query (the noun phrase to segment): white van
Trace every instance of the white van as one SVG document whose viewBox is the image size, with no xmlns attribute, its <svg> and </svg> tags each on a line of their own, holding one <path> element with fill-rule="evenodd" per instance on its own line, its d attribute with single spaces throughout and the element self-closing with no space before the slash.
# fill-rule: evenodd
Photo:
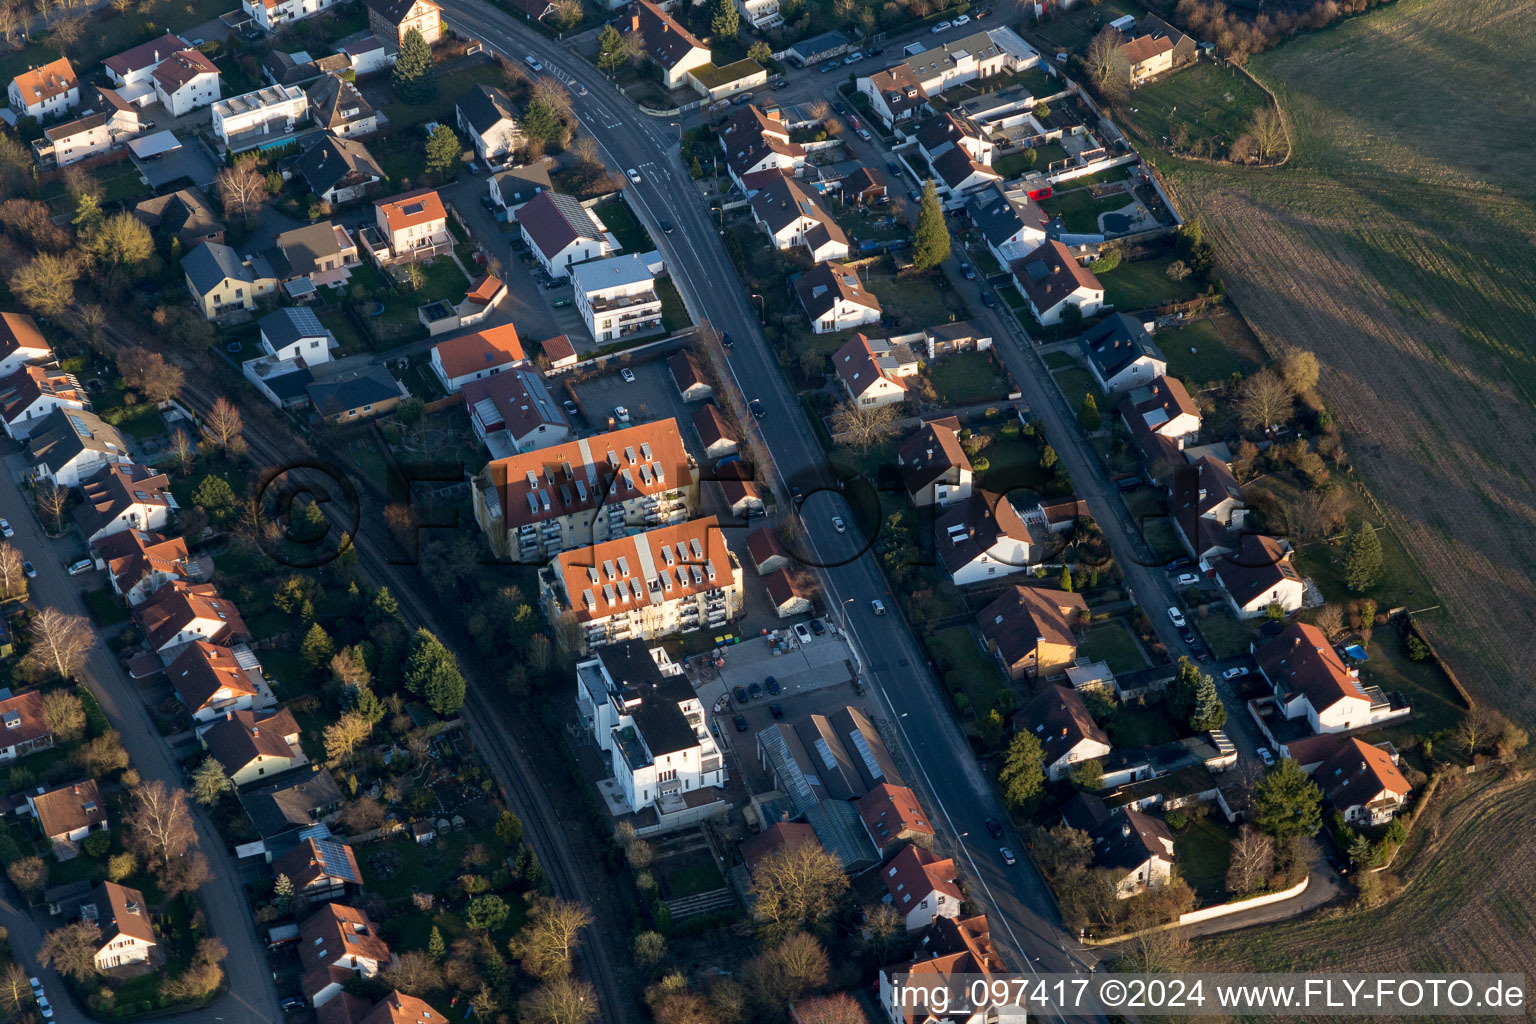
<svg viewBox="0 0 1536 1024">
<path fill-rule="evenodd" d="M 69 575 L 78 575 L 89 571 L 94 567 L 94 563 L 89 559 L 82 559 L 67 566 L 67 571 Z"/>
<path fill-rule="evenodd" d="M 885 608 L 882 602 L 878 599 L 873 599 L 871 602 L 871 608 L 875 615 L 885 615 Z"/>
</svg>

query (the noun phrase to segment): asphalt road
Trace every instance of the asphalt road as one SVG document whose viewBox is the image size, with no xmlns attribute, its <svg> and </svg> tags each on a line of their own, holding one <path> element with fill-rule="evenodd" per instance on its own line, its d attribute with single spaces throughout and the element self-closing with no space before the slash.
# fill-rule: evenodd
<svg viewBox="0 0 1536 1024">
<path fill-rule="evenodd" d="M 181 1019 L 220 1020 L 227 1024 L 266 1024 L 283 1019 L 275 987 L 231 854 L 206 815 L 194 805 L 199 848 L 208 858 L 214 877 L 199 890 L 211 932 L 225 943 L 230 953 L 224 964 L 230 991 L 208 1008 Z M 136 689 L 109 648 L 99 641 L 78 675 L 96 697 L 114 728 L 118 729 L 133 766 L 145 782 L 158 779 L 177 787 L 184 785 L 178 765 L 158 733 Z M 17 486 L 0 487 L 0 513 L 15 529 L 14 543 L 37 568 L 37 578 L 30 580 L 31 602 L 38 607 L 53 607 L 88 617 L 80 589 L 101 585 L 100 575 L 68 577 L 63 565 L 64 543 L 48 540 L 26 494 Z M 87 1020 L 82 1008 L 73 1004 L 63 980 L 53 971 L 39 972 L 35 954 L 40 940 L 39 928 L 20 899 L 0 900 L 0 920 L 9 930 L 13 952 L 30 974 L 42 976 L 59 1022 Z"/>
</svg>

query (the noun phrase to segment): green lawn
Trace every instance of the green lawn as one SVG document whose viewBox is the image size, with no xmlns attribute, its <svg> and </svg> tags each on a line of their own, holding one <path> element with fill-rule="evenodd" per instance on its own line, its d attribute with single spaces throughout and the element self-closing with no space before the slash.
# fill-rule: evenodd
<svg viewBox="0 0 1536 1024">
<path fill-rule="evenodd" d="M 1394 627 L 1377 627 L 1367 648 L 1369 662 L 1359 665 L 1361 686 L 1379 686 L 1385 693 L 1401 692 L 1413 707 L 1413 716 L 1404 723 L 1385 730 L 1386 736 L 1398 743 L 1414 735 L 1421 735 L 1455 727 L 1465 715 L 1465 709 L 1449 682 L 1438 667 L 1427 661 L 1415 663 L 1406 657 L 1402 637 Z"/>
<path fill-rule="evenodd" d="M 1076 234 L 1101 234 L 1098 218 L 1101 214 L 1118 210 L 1135 202 L 1135 197 L 1128 193 L 1120 192 L 1101 198 L 1094 198 L 1088 188 L 1076 188 L 1063 192 L 1058 192 L 1040 203 L 1042 210 L 1053 218 L 1060 216 L 1065 232 Z"/>
<path fill-rule="evenodd" d="M 1042 171 L 1046 170 L 1046 163 L 1040 159 L 1040 151 L 1027 149 L 993 159 L 993 167 L 1005 180 L 1012 180 L 1036 170 Z"/>
<path fill-rule="evenodd" d="M 654 865 L 653 873 L 657 879 L 663 898 L 676 899 L 700 894 L 723 888 L 725 883 L 711 853 L 707 849 L 688 854 L 664 858 Z"/>
<path fill-rule="evenodd" d="M 87 26 L 76 43 L 66 50 L 73 65 L 82 76 L 93 72 L 102 59 L 156 37 L 172 26 L 183 30 L 217 17 L 229 8 L 226 0 L 146 0 L 119 14 L 106 6 L 89 16 Z M 8 82 L 17 74 L 52 61 L 62 54 L 46 30 L 36 34 L 31 45 L 4 54 L 0 59 L 0 80 Z M 23 14 L 28 19 L 32 18 L 30 9 Z"/>
<path fill-rule="evenodd" d="M 1111 407 L 1097 386 L 1088 369 L 1075 365 L 1069 368 L 1053 371 L 1052 376 L 1063 395 L 1074 410 L 1082 403 L 1085 394 L 1094 393 L 1101 412 L 1108 413 Z"/>
<path fill-rule="evenodd" d="M 625 253 L 642 254 L 655 250 L 655 244 L 621 194 L 596 206 L 594 211 L 602 222 L 613 234 Z"/>
<path fill-rule="evenodd" d="M 1087 45 L 1097 31 L 1104 25 L 1125 14 L 1141 17 L 1147 12 L 1131 0 L 1107 0 L 1101 4 L 1078 4 L 1066 8 L 1058 7 L 1053 10 L 1050 17 L 1042 23 L 1028 22 L 1027 37 L 1053 49 L 1071 51 Z"/>
<path fill-rule="evenodd" d="M 119 162 L 104 165 L 87 172 L 103 189 L 102 205 L 107 206 L 136 198 L 148 192 L 148 188 L 133 163 L 126 159 Z M 38 195 L 40 199 L 48 204 L 50 210 L 54 215 L 66 214 L 73 215 L 74 207 L 64 182 L 61 178 L 40 187 Z"/>
<path fill-rule="evenodd" d="M 1352 593 L 1345 584 L 1342 542 L 1332 545 L 1325 541 L 1317 541 L 1299 548 L 1296 559 L 1297 568 L 1304 575 L 1314 580 L 1330 601 L 1343 602 L 1359 597 L 1372 597 L 1382 609 L 1399 606 L 1418 608 L 1434 603 L 1429 583 L 1410 558 L 1406 550 L 1391 530 L 1377 530 L 1382 552 L 1383 573 L 1374 587 Z M 1379 525 L 1378 519 L 1371 515 L 1370 520 Z"/>
<path fill-rule="evenodd" d="M 692 323 L 683 300 L 674 283 L 668 276 L 656 279 L 656 291 L 662 303 L 662 320 L 663 328 L 669 334 L 685 329 Z"/>
<path fill-rule="evenodd" d="M 1078 646 L 1079 657 L 1087 658 L 1092 661 L 1105 661 L 1113 673 L 1131 672 L 1147 667 L 1147 662 L 1135 638 L 1123 622 L 1117 620 L 1093 627 L 1083 634 Z"/>
<path fill-rule="evenodd" d="M 969 698 L 972 709 L 979 714 L 995 706 L 1006 684 L 1000 668 L 995 660 L 980 648 L 967 626 L 961 625 L 938 631 L 927 638 L 941 664 L 947 664 L 950 672 L 956 673 L 962 692 Z"/>
<path fill-rule="evenodd" d="M 130 615 L 122 598 L 112 591 L 111 586 L 104 586 L 98 589 L 84 592 L 83 597 L 92 620 L 99 626 L 107 626 L 127 621 Z"/>
<path fill-rule="evenodd" d="M 1187 278 L 1181 282 L 1172 281 L 1165 273 L 1170 260 L 1156 259 L 1125 263 L 1110 272 L 1100 275 L 1106 294 L 1106 302 L 1114 305 L 1117 311 L 1127 313 L 1194 298 L 1198 293 L 1197 286 Z"/>
<path fill-rule="evenodd" d="M 441 835 L 430 844 L 421 845 L 408 836 L 370 845 L 359 850 L 358 859 L 368 891 L 389 899 L 407 898 L 412 891 L 441 892 L 463 872 L 462 860 L 465 850 L 473 843 L 482 843 L 495 852 L 503 847 L 491 829 L 465 831 Z M 387 878 L 383 878 L 374 868 L 375 858 L 387 853 L 399 858 L 401 867 Z"/>
<path fill-rule="evenodd" d="M 335 354 L 338 358 L 365 352 L 369 350 L 368 342 L 359 330 L 352 318 L 340 309 L 332 309 L 319 314 L 322 325 L 334 335 L 340 345 Z"/>
<path fill-rule="evenodd" d="M 432 402 L 446 395 L 441 382 L 430 368 L 430 363 L 426 360 L 412 360 L 401 377 L 401 382 L 405 384 L 411 394 L 425 402 Z"/>
<path fill-rule="evenodd" d="M 421 124 L 428 121 L 436 121 L 452 125 L 456 123 L 454 112 L 457 101 L 477 84 L 501 86 L 502 76 L 497 64 L 485 61 L 438 77 L 436 97 L 424 103 L 410 104 L 398 101 L 387 104 L 383 110 L 393 127 L 400 129 Z M 405 136 L 412 140 L 408 145 L 419 150 L 424 155 L 425 135 L 416 134 Z"/>
<path fill-rule="evenodd" d="M 1225 890 L 1225 878 L 1229 866 L 1231 845 L 1233 834 L 1210 816 L 1193 817 L 1183 830 L 1175 834 L 1175 860 L 1179 874 L 1194 890 L 1202 907 L 1225 903 L 1234 897 Z"/>
<path fill-rule="evenodd" d="M 988 468 L 978 475 L 978 485 L 998 494 L 1020 489 L 1033 491 L 1052 498 L 1069 492 L 1063 480 L 1040 466 L 1042 448 L 1036 440 L 1021 435 L 1005 438 L 1000 436 L 1000 431 L 993 431 L 994 442 L 984 449 L 981 456 L 988 460 Z"/>
<path fill-rule="evenodd" d="M 1245 653 L 1249 650 L 1252 640 L 1257 637 L 1258 624 L 1263 620 L 1240 620 L 1234 616 L 1224 602 L 1218 604 L 1213 602 L 1209 613 L 1203 618 L 1199 618 L 1196 624 L 1211 648 L 1213 655 L 1218 658 L 1229 658 Z"/>
<path fill-rule="evenodd" d="M 1010 390 L 1008 379 L 991 353 L 971 351 L 940 357 L 929 364 L 929 376 L 940 401 L 952 407 L 1005 399 Z"/>
<path fill-rule="evenodd" d="M 1158 332 L 1155 336 L 1155 341 L 1168 359 L 1168 373 L 1182 380 L 1192 391 L 1229 382 L 1234 373 L 1247 374 L 1254 364 L 1228 347 L 1212 320 L 1199 320 L 1187 326 Z"/>
<path fill-rule="evenodd" d="M 1185 151 L 1195 148 L 1204 155 L 1225 159 L 1234 140 L 1246 130 L 1257 110 L 1268 102 L 1261 89 L 1242 72 L 1204 60 L 1135 90 L 1134 113 L 1122 112 L 1120 117 L 1149 142 Z"/>
<path fill-rule="evenodd" d="M 1042 358 L 1047 369 L 1053 371 L 1073 368 L 1079 366 L 1080 362 L 1070 353 L 1063 351 L 1053 351 L 1044 354 Z"/>
<path fill-rule="evenodd" d="M 955 290 L 937 288 L 933 274 L 909 273 L 898 278 L 877 273 L 872 275 L 867 284 L 880 300 L 883 313 L 882 324 L 891 333 L 920 330 L 931 325 L 966 319 L 970 312 Z"/>
<path fill-rule="evenodd" d="M 1117 705 L 1114 712 L 1103 725 L 1114 748 L 1147 749 L 1176 741 L 1179 737 L 1177 728 L 1166 712 L 1166 705 L 1159 700 L 1141 708 L 1124 702 Z"/>
</svg>

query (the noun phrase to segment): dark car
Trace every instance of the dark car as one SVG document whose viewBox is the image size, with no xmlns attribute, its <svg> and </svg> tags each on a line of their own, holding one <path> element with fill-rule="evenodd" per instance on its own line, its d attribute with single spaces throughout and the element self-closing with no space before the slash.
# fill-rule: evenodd
<svg viewBox="0 0 1536 1024">
<path fill-rule="evenodd" d="M 826 626 L 821 619 L 812 619 L 809 624 L 813 634 L 817 636 L 821 636 L 825 634 L 826 630 Z"/>
<path fill-rule="evenodd" d="M 839 61 L 834 60 L 826 63 L 820 68 L 820 72 L 824 74 L 833 72 L 839 70 L 842 66 Z"/>
<path fill-rule="evenodd" d="M 1168 571 L 1173 571 L 1192 568 L 1194 564 L 1190 558 L 1186 557 L 1181 557 L 1168 563 L 1165 567 Z"/>
<path fill-rule="evenodd" d="M 551 278 L 543 282 L 543 288 L 547 290 L 554 290 L 566 285 L 569 283 L 566 279 L 560 278 Z"/>
<path fill-rule="evenodd" d="M 309 1008 L 309 1004 L 303 997 L 297 996 L 290 996 L 283 1000 L 281 1006 L 285 1012 L 301 1012 Z"/>
<path fill-rule="evenodd" d="M 902 175 L 903 168 L 900 164 L 894 161 L 888 161 L 887 168 L 891 175 L 898 178 Z"/>
<path fill-rule="evenodd" d="M 1004 831 L 1002 824 L 995 817 L 987 816 L 984 821 L 985 828 L 993 838 L 1001 838 Z"/>
<path fill-rule="evenodd" d="M 776 696 L 780 694 L 782 689 L 774 676 L 767 676 L 764 682 L 764 686 L 769 694 L 769 695 Z"/>
<path fill-rule="evenodd" d="M 1196 643 L 1196 639 L 1192 631 L 1186 629 L 1180 632 L 1180 637 L 1185 644 L 1193 646 Z"/>
<path fill-rule="evenodd" d="M 736 685 L 733 689 L 732 693 L 735 700 L 738 704 L 745 704 L 749 699 L 747 692 L 742 686 Z"/>
<path fill-rule="evenodd" d="M 974 280 L 977 276 L 976 271 L 972 265 L 968 263 L 961 263 L 960 270 L 963 276 L 968 280 Z"/>
<path fill-rule="evenodd" d="M 722 331 L 720 341 L 725 348 L 732 348 L 734 343 L 729 332 L 727 331 Z"/>
<path fill-rule="evenodd" d="M 664 220 L 660 220 L 659 225 L 663 233 L 670 235 L 674 230 L 674 226 L 670 221 Z"/>
<path fill-rule="evenodd" d="M 747 721 L 743 715 L 738 713 L 734 716 L 733 720 L 734 726 L 737 732 L 743 733 L 748 730 L 748 726 Z"/>
<path fill-rule="evenodd" d="M 881 46 L 866 51 L 866 56 L 871 57 L 876 57 L 880 56 L 885 52 L 885 48 Z"/>
<path fill-rule="evenodd" d="M 853 681 L 853 685 L 856 695 L 864 696 L 865 690 L 865 684 L 861 678 L 855 678 Z"/>
<path fill-rule="evenodd" d="M 783 710 L 778 702 L 774 702 L 769 705 L 770 713 L 773 719 L 783 719 Z"/>
<path fill-rule="evenodd" d="M 981 296 L 981 300 L 986 307 L 990 308 L 995 308 L 997 304 L 995 296 L 989 291 L 982 291 Z"/>
<path fill-rule="evenodd" d="M 761 420 L 765 417 L 766 412 L 760 400 L 754 399 L 749 402 L 749 408 L 756 419 Z"/>
<path fill-rule="evenodd" d="M 1017 865 L 1017 858 L 1013 851 L 1007 847 L 1002 847 L 999 851 L 1005 865 L 1012 866 Z"/>
<path fill-rule="evenodd" d="M 750 686 L 748 691 L 751 699 L 755 700 L 760 698 L 762 695 L 762 689 L 761 685 L 757 683 L 750 684 Z"/>
</svg>

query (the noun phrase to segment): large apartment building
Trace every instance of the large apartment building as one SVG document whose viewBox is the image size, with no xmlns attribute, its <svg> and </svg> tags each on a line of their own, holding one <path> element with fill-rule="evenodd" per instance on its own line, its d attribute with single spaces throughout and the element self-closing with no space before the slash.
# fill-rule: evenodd
<svg viewBox="0 0 1536 1024">
<path fill-rule="evenodd" d="M 722 753 L 710 733 L 702 705 L 688 679 L 661 647 L 650 649 L 643 642 L 631 641 L 603 648 L 591 658 L 577 663 L 576 702 L 582 721 L 598 747 L 608 756 L 628 812 L 634 813 L 653 806 L 661 813 L 698 802 L 712 802 L 727 782 Z"/>
<path fill-rule="evenodd" d="M 685 521 L 696 505 L 699 492 L 699 468 L 685 448 L 675 420 L 668 418 L 491 461 L 479 475 L 474 490 L 475 518 L 496 554 L 526 563 L 542 563 L 559 553 L 623 536 L 628 532 Z"/>
<path fill-rule="evenodd" d="M 743 573 L 715 518 L 711 516 L 590 545 L 556 556 L 539 574 L 540 597 L 550 622 L 562 624 L 558 632 L 562 648 L 580 653 L 632 639 L 649 641 L 702 628 L 719 629 L 744 611 Z"/>
</svg>

